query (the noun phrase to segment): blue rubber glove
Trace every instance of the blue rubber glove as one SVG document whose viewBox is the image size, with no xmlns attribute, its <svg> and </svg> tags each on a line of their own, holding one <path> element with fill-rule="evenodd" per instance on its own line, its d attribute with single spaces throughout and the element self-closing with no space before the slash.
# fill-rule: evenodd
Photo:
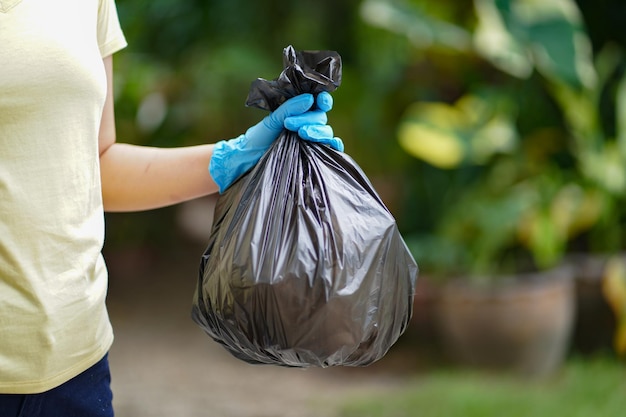
<svg viewBox="0 0 626 417">
<path fill-rule="evenodd" d="M 333 102 L 330 93 L 323 92 L 317 95 L 317 110 L 310 110 L 313 105 L 314 99 L 311 94 L 302 94 L 288 100 L 260 122 L 247 130 L 245 134 L 233 139 L 216 143 L 209 166 L 209 172 L 219 188 L 221 194 L 242 175 L 253 167 L 267 150 L 284 128 L 298 133 L 302 139 L 327 145 L 338 151 L 343 151 L 343 144 L 341 139 L 334 137 L 332 128 L 328 125 L 326 112 L 332 109 Z"/>
</svg>

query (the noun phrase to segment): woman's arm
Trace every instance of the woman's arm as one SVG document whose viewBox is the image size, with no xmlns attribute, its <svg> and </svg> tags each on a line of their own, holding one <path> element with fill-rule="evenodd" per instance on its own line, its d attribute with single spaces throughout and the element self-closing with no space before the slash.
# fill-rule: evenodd
<svg viewBox="0 0 626 417">
<path fill-rule="evenodd" d="M 209 173 L 208 168 L 213 151 L 211 144 L 177 148 L 158 148 L 116 143 L 113 96 L 113 68 L 112 57 L 108 56 L 104 61 L 107 76 L 108 90 L 99 133 L 100 166 L 104 207 L 105 211 L 138 211 L 167 206 L 217 192 L 218 187 Z"/>
</svg>

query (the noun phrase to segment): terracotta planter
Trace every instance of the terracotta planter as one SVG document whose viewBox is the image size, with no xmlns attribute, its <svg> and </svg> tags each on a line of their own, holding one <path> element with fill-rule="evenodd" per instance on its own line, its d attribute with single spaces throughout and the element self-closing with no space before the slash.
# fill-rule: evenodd
<svg viewBox="0 0 626 417">
<path fill-rule="evenodd" d="M 498 284 L 490 286 L 476 286 L 463 281 L 458 281 L 445 285 L 441 290 L 438 317 L 443 344 L 449 354 L 461 364 L 487 369 L 511 371 L 530 376 L 542 376 L 549 375 L 560 367 L 568 351 L 575 317 L 575 290 L 570 268 L 565 267 L 550 271 L 522 275 L 498 280 Z"/>
</svg>

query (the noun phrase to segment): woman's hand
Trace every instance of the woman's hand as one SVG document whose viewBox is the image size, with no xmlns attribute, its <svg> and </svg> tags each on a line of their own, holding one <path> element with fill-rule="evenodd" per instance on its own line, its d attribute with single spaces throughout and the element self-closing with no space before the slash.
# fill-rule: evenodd
<svg viewBox="0 0 626 417">
<path fill-rule="evenodd" d="M 285 128 L 298 133 L 302 139 L 327 145 L 338 151 L 343 151 L 343 144 L 340 138 L 334 138 L 332 128 L 328 125 L 326 112 L 332 109 L 333 100 L 329 93 L 323 92 L 318 95 L 316 99 L 310 94 L 302 94 L 288 100 L 260 122 L 246 131 L 246 133 L 234 139 L 219 142 L 215 145 L 209 166 L 209 170 L 213 179 L 219 187 L 220 194 L 224 191 L 242 175 L 253 167 L 274 141 Z M 314 102 L 317 106 L 312 110 Z"/>
</svg>

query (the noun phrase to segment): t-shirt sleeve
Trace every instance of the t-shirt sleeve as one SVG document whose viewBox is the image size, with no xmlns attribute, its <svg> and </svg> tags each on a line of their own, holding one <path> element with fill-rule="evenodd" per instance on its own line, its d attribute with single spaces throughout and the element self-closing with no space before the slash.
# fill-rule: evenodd
<svg viewBox="0 0 626 417">
<path fill-rule="evenodd" d="M 115 0 L 99 0 L 98 19 L 97 35 L 100 52 L 103 58 L 112 54 L 126 47 L 127 43 L 120 25 L 116 7 Z"/>
</svg>

